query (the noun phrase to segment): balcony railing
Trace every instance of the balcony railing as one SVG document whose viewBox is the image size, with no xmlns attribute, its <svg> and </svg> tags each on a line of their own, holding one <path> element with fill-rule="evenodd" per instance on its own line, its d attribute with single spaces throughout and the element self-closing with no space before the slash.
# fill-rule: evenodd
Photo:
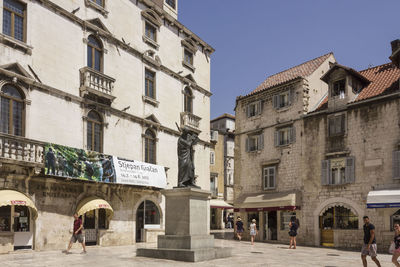
<svg viewBox="0 0 400 267">
<path fill-rule="evenodd" d="M 4 160 L 17 161 L 32 163 L 35 165 L 43 165 L 44 163 L 43 157 L 44 145 L 42 142 L 37 141 L 18 136 L 14 136 L 6 134 L 0 133 L 0 161 Z"/>
<path fill-rule="evenodd" d="M 198 131 L 199 131 L 200 122 L 201 118 L 191 113 L 186 112 L 182 112 L 184 113 L 181 113 L 181 126 L 183 127 L 187 127 L 193 130 Z"/>
<path fill-rule="evenodd" d="M 112 101 L 116 98 L 112 94 L 114 86 L 115 79 L 88 67 L 80 68 L 80 74 L 81 80 L 80 89 L 83 95 L 87 94 L 88 92 L 108 99 Z"/>
</svg>

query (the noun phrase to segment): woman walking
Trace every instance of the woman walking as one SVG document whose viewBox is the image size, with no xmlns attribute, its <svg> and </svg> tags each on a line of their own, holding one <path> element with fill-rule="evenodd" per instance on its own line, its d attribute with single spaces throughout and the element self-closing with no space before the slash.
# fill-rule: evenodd
<svg viewBox="0 0 400 267">
<path fill-rule="evenodd" d="M 400 265 L 398 261 L 398 259 L 400 255 L 400 225 L 397 223 L 395 223 L 394 226 L 395 233 L 394 240 L 394 244 L 395 248 L 393 252 L 392 261 L 395 266 L 400 267 Z"/>
<path fill-rule="evenodd" d="M 250 225 L 250 232 L 251 240 L 251 244 L 254 245 L 254 241 L 255 237 L 257 234 L 258 233 L 256 225 L 256 220 L 254 219 L 252 219 L 252 223 Z"/>
<path fill-rule="evenodd" d="M 290 239 L 290 244 L 289 249 L 291 249 L 293 245 L 293 249 L 296 249 L 296 238 L 297 234 L 298 224 L 295 217 L 292 217 L 289 223 L 289 227 L 290 229 L 289 233 Z"/>
<path fill-rule="evenodd" d="M 243 226 L 243 222 L 241 220 L 240 216 L 237 217 L 236 228 L 236 232 L 238 240 L 241 241 L 242 237 L 242 234 L 244 230 Z"/>
</svg>

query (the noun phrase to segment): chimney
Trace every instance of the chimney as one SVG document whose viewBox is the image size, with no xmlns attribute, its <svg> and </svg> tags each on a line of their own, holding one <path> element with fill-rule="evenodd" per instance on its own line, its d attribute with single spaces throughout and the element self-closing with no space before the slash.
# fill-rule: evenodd
<svg viewBox="0 0 400 267">
<path fill-rule="evenodd" d="M 392 53 L 393 53 L 399 49 L 400 47 L 400 39 L 398 39 L 391 42 Z"/>
</svg>

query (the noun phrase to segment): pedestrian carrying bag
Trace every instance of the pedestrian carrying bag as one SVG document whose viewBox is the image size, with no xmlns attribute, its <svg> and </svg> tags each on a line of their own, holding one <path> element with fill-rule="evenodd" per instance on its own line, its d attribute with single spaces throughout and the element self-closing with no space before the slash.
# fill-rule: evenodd
<svg viewBox="0 0 400 267">
<path fill-rule="evenodd" d="M 394 242 L 392 242 L 389 248 L 389 253 L 392 254 L 393 254 L 394 250 L 395 250 L 395 246 Z"/>
</svg>

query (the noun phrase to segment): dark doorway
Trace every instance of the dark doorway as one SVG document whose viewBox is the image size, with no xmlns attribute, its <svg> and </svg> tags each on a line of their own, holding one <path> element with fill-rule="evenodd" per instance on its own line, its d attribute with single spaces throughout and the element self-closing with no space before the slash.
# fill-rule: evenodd
<svg viewBox="0 0 400 267">
<path fill-rule="evenodd" d="M 268 214 L 268 225 L 270 236 L 269 240 L 277 240 L 277 211 L 269 211 Z"/>
<path fill-rule="evenodd" d="M 143 242 L 144 240 L 143 236 L 144 226 L 144 202 L 142 202 L 137 210 L 136 221 L 136 242 Z"/>
</svg>

